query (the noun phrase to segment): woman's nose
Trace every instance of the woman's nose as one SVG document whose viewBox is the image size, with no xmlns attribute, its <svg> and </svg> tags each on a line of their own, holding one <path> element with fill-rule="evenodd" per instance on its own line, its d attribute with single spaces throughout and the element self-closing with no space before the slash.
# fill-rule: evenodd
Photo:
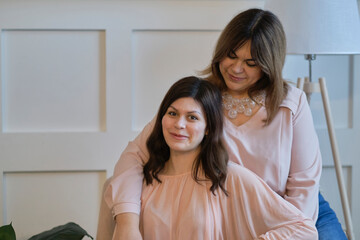
<svg viewBox="0 0 360 240">
<path fill-rule="evenodd" d="M 175 123 L 175 127 L 179 129 L 184 129 L 186 124 L 185 119 L 184 119 L 181 117 L 179 117 Z"/>
<path fill-rule="evenodd" d="M 232 66 L 232 69 L 234 73 L 239 73 L 243 72 L 244 68 L 243 67 L 243 62 L 244 61 L 238 60 L 234 62 Z"/>
</svg>

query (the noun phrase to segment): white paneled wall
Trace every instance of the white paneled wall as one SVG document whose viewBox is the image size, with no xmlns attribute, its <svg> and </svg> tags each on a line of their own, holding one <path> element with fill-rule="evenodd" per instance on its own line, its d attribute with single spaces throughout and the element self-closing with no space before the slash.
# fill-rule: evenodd
<svg viewBox="0 0 360 240">
<path fill-rule="evenodd" d="M 132 56 L 133 62 L 132 66 L 133 82 L 133 104 L 132 108 L 133 114 L 133 130 L 138 131 L 142 129 L 144 125 L 152 119 L 155 115 L 162 99 L 168 89 L 174 82 L 182 77 L 196 74 L 196 72 L 202 70 L 208 65 L 220 31 L 200 30 L 137 30 L 132 32 Z M 159 59 L 154 62 L 154 58 Z"/>
<path fill-rule="evenodd" d="M 12 222 L 18 237 L 26 236 L 30 233 L 39 233 L 45 230 L 71 221 L 79 224 L 85 229 L 92 230 L 97 228 L 97 221 L 89 221 L 89 219 L 97 219 L 97 212 L 89 209 L 92 205 L 96 210 L 100 203 L 101 199 L 99 193 L 106 178 L 106 171 L 59 171 L 53 172 L 49 171 L 41 172 L 33 172 L 8 172 L 4 174 L 4 203 L 5 207 L 4 218 L 7 223 Z"/>
<path fill-rule="evenodd" d="M 0 216 L 4 225 L 13 222 L 19 240 L 26 239 L 35 234 L 70 221 L 75 221 L 92 235 L 96 235 L 97 216 L 102 183 L 112 174 L 113 167 L 124 147 L 155 114 L 165 92 L 172 83 L 185 75 L 194 75 L 208 65 L 219 33 L 230 19 L 239 12 L 251 7 L 263 7 L 263 1 L 250 0 L 246 1 L 86 1 L 47 1 L 43 0 L 23 1 L 0 0 L 0 178 Z M 325 76 L 327 80 L 340 152 L 355 226 L 360 225 L 360 209 L 356 203 L 360 196 L 360 191 L 356 184 L 360 181 L 359 167 L 360 109 L 360 58 L 345 56 L 319 56 L 313 65 L 313 78 Z M 343 222 L 342 212 L 336 182 L 331 153 L 320 96 L 313 94 L 311 106 L 324 160 L 324 173 L 321 180 L 321 189 Z M 292 81 L 307 75 L 308 66 L 303 56 L 288 56 L 284 71 L 284 77 Z M 355 227 L 355 235 L 360 237 L 360 230 Z"/>
<path fill-rule="evenodd" d="M 93 30 L 42 30 L 31 29 L 27 30 L 2 30 L 3 94 L 3 132 L 65 132 L 82 131 L 89 132 L 104 131 L 106 126 L 105 101 L 105 32 Z"/>
</svg>

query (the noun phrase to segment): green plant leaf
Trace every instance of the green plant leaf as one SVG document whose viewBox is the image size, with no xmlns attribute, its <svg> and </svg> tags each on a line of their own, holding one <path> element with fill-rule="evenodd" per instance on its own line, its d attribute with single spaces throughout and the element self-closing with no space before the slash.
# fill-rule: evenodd
<svg viewBox="0 0 360 240">
<path fill-rule="evenodd" d="M 16 237 L 15 232 L 12 226 L 12 223 L 8 224 L 10 225 L 5 225 L 1 227 L 0 228 L 0 240 L 16 240 Z"/>
<path fill-rule="evenodd" d="M 93 239 L 86 231 L 77 224 L 72 222 L 67 223 L 67 224 L 55 227 L 47 231 L 45 231 L 41 233 L 31 237 L 31 238 L 27 240 L 79 240 L 83 239 L 84 236 L 88 236 L 89 238 Z"/>
</svg>

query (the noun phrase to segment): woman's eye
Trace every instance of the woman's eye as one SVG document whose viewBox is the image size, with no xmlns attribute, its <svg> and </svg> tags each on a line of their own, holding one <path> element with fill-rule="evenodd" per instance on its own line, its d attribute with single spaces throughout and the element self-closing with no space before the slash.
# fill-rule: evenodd
<svg viewBox="0 0 360 240">
<path fill-rule="evenodd" d="M 257 66 L 256 62 L 253 60 L 246 60 L 246 62 L 247 66 L 252 67 Z"/>
<path fill-rule="evenodd" d="M 172 111 L 170 111 L 169 110 L 168 115 L 172 116 L 176 116 L 176 113 Z"/>
<path fill-rule="evenodd" d="M 190 116 L 188 117 L 192 120 L 197 120 L 199 119 L 195 116 Z"/>
<path fill-rule="evenodd" d="M 227 56 L 231 59 L 233 59 L 237 58 L 237 56 L 234 51 L 230 51 Z"/>
</svg>

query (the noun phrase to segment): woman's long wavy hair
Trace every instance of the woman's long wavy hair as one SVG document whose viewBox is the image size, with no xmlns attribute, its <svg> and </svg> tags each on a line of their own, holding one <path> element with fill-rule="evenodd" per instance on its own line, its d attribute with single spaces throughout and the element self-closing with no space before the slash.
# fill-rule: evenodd
<svg viewBox="0 0 360 240">
<path fill-rule="evenodd" d="M 239 14 L 233 18 L 223 30 L 218 40 L 210 66 L 201 73 L 207 75 L 207 79 L 219 87 L 221 91 L 226 91 L 227 88 L 219 67 L 220 62 L 229 55 L 233 51 L 235 51 L 241 47 L 247 42 L 251 42 L 251 55 L 264 74 L 261 79 L 248 89 L 248 93 L 250 97 L 264 89 L 266 93 L 266 100 L 265 105 L 267 112 L 267 118 L 264 123 L 268 124 L 272 121 L 279 109 L 281 103 L 287 95 L 288 86 L 282 77 L 282 70 L 284 65 L 286 54 L 286 39 L 284 30 L 280 21 L 272 12 L 259 9 L 249 9 Z"/>
<path fill-rule="evenodd" d="M 144 175 L 144 179 L 147 185 L 152 184 L 153 178 L 161 183 L 161 181 L 158 176 L 160 172 L 164 169 L 166 163 L 170 157 L 170 150 L 164 138 L 162 128 L 162 119 L 171 104 L 178 99 L 189 97 L 194 99 L 202 108 L 205 115 L 206 123 L 206 133 L 200 145 L 200 151 L 193 163 L 192 172 L 192 176 L 196 182 L 201 181 L 200 176 L 203 170 L 206 179 L 212 182 L 210 189 L 214 195 L 216 189 L 219 188 L 227 194 L 224 184 L 227 173 L 228 154 L 224 146 L 222 137 L 223 129 L 222 97 L 219 89 L 208 81 L 192 76 L 181 79 L 173 84 L 165 96 L 159 108 L 154 128 L 147 141 L 147 147 L 150 155 L 149 160 L 144 166 L 143 171 Z"/>
</svg>

